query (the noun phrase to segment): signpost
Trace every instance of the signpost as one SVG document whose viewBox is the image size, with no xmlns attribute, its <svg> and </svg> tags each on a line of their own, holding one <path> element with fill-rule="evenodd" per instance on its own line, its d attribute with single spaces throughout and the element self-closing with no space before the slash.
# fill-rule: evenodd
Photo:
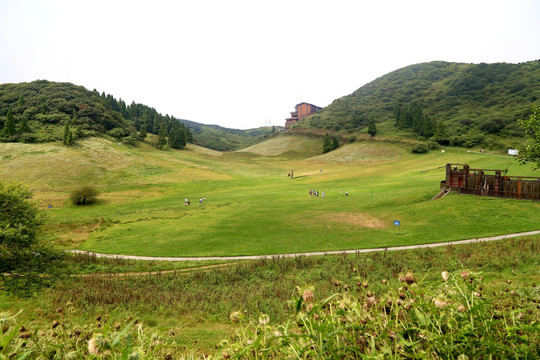
<svg viewBox="0 0 540 360">
<path fill-rule="evenodd" d="M 394 230 L 397 225 L 398 229 L 400 226 L 400 221 L 398 220 L 394 220 Z"/>
</svg>

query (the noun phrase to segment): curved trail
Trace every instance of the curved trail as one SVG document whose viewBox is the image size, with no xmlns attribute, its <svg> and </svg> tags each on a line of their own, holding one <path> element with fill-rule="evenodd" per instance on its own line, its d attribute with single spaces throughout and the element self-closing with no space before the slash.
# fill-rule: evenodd
<svg viewBox="0 0 540 360">
<path fill-rule="evenodd" d="M 131 260 L 166 261 L 196 261 L 219 260 L 233 261 L 234 260 L 250 260 L 280 258 L 287 258 L 301 256 L 314 256 L 329 255 L 350 254 L 387 251 L 409 250 L 411 249 L 426 248 L 473 243 L 487 242 L 519 237 L 535 235 L 540 234 L 540 230 L 489 237 L 436 243 L 423 244 L 404 246 L 348 250 L 317 252 L 296 253 L 286 254 L 264 255 L 238 256 L 225 256 L 221 257 L 217 256 L 203 257 L 153 257 L 128 255 L 106 254 L 97 253 L 79 250 L 68 250 L 72 253 L 85 254 L 102 258 L 122 259 Z"/>
</svg>

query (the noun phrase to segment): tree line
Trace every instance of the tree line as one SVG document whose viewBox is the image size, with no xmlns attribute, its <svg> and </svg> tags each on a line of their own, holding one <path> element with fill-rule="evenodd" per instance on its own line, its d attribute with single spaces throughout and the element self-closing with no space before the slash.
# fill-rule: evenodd
<svg viewBox="0 0 540 360">
<path fill-rule="evenodd" d="M 126 143 L 131 143 L 137 140 L 144 140 L 148 133 L 158 135 L 157 147 L 163 149 L 168 143 L 171 148 L 180 149 L 193 140 L 192 135 L 188 127 L 170 115 L 162 115 L 153 108 L 145 105 L 133 102 L 128 106 L 122 99 L 117 100 L 112 95 L 89 90 L 69 83 L 59 83 L 40 80 L 29 83 L 0 85 L 0 142 L 23 142 L 32 143 L 54 141 L 61 141 L 68 146 L 72 144 L 78 139 L 91 136 L 107 135 Z"/>
</svg>

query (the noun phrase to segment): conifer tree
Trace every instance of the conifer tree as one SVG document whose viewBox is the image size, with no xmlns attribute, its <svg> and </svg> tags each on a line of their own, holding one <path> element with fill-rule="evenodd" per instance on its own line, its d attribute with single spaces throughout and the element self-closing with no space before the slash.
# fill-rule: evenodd
<svg viewBox="0 0 540 360">
<path fill-rule="evenodd" d="M 22 118 L 21 122 L 19 126 L 19 132 L 21 133 L 25 133 L 30 131 L 30 129 L 27 121 L 26 116 L 23 115 Z"/>
<path fill-rule="evenodd" d="M 9 109 L 7 115 L 7 119 L 4 125 L 4 127 L 2 133 L 3 136 L 8 137 L 14 135 L 16 132 L 15 123 L 13 113 L 11 109 Z"/>
<path fill-rule="evenodd" d="M 331 151 L 332 149 L 332 141 L 329 134 L 327 132 L 326 134 L 323 143 L 323 154 Z"/>
<path fill-rule="evenodd" d="M 169 139 L 168 139 L 170 147 L 176 149 L 181 149 L 186 146 L 185 137 L 185 133 L 182 127 L 176 120 L 173 124 L 171 129 L 169 133 Z"/>
<path fill-rule="evenodd" d="M 340 144 L 339 145 L 339 141 L 337 137 L 338 136 L 334 136 L 332 143 L 332 150 L 334 150 L 338 148 Z"/>
<path fill-rule="evenodd" d="M 166 135 L 166 128 L 165 124 L 162 123 L 159 130 L 158 136 L 158 140 L 156 146 L 160 150 L 164 148 L 167 143 Z"/>
</svg>

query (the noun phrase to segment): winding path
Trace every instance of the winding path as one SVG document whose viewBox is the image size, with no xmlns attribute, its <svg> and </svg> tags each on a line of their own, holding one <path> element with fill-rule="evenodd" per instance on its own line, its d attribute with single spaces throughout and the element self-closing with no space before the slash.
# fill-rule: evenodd
<svg viewBox="0 0 540 360">
<path fill-rule="evenodd" d="M 287 258 L 301 256 L 318 256 L 325 255 L 348 254 L 388 251 L 408 250 L 422 248 L 430 248 L 443 246 L 496 241 L 511 238 L 529 236 L 540 234 L 540 230 L 526 232 L 509 234 L 490 237 L 479 238 L 446 242 L 393 247 L 375 248 L 319 252 L 294 253 L 290 254 L 261 255 L 243 256 L 225 256 L 221 257 L 217 256 L 203 257 L 153 257 L 128 255 L 106 254 L 97 253 L 79 250 L 69 250 L 69 252 L 79 254 L 85 254 L 102 258 L 122 259 L 131 260 L 164 261 L 196 261 L 219 260 L 229 261 L 236 260 L 250 260 L 280 258 Z"/>
</svg>

